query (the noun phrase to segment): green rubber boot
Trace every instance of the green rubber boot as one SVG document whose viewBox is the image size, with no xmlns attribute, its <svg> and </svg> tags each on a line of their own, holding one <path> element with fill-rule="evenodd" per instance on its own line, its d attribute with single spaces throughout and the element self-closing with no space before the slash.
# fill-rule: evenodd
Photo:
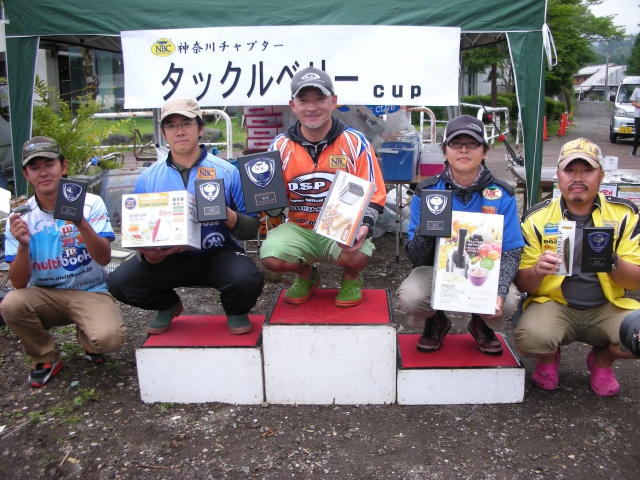
<svg viewBox="0 0 640 480">
<path fill-rule="evenodd" d="M 145 327 L 146 332 L 153 335 L 161 334 L 167 331 L 170 327 L 173 319 L 181 314 L 183 310 L 183 303 L 180 301 L 169 309 L 158 311 L 156 315 Z"/>
</svg>

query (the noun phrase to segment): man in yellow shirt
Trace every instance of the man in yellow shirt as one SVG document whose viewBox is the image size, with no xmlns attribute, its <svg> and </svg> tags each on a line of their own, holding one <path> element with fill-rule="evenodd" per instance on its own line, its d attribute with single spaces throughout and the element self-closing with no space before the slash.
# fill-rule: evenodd
<svg viewBox="0 0 640 480">
<path fill-rule="evenodd" d="M 587 357 L 587 366 L 591 374 L 591 389 L 600 396 L 613 396 L 619 391 L 619 384 L 613 372 L 614 360 L 633 357 L 632 353 L 621 347 L 619 330 L 623 319 L 631 312 L 640 308 L 640 303 L 630 298 L 624 298 L 625 290 L 637 290 L 640 286 L 640 230 L 637 207 L 631 201 L 599 194 L 599 187 L 604 177 L 603 158 L 599 147 L 585 139 L 581 138 L 564 144 L 560 154 L 557 175 L 561 196 L 538 204 L 524 214 L 522 223 L 525 245 L 515 283 L 519 290 L 530 294 L 514 334 L 516 345 L 523 355 L 538 359 L 532 378 L 533 385 L 546 390 L 554 390 L 559 385 L 558 372 L 560 360 L 560 347 L 578 340 L 593 346 Z M 581 260 L 583 229 L 589 227 L 613 227 L 613 266 L 610 272 L 587 273 L 582 271 Z M 557 275 L 561 260 L 556 251 L 559 220 L 575 221 L 576 229 L 572 276 Z"/>
</svg>

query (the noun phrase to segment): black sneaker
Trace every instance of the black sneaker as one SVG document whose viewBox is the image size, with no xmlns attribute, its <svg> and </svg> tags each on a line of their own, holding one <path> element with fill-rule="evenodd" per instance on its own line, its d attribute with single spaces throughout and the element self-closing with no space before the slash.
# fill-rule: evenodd
<svg viewBox="0 0 640 480">
<path fill-rule="evenodd" d="M 91 353 L 85 350 L 84 349 L 84 354 L 83 356 L 84 360 L 90 363 L 97 364 L 102 364 L 106 362 L 106 358 L 107 358 L 105 354 L 97 353 Z"/>
<path fill-rule="evenodd" d="M 424 353 L 434 352 L 440 348 L 443 340 L 446 335 L 452 327 L 452 322 L 443 311 L 438 310 L 434 316 L 425 320 L 425 325 L 422 336 L 418 339 L 417 346 L 418 350 Z"/>
<path fill-rule="evenodd" d="M 34 388 L 38 388 L 42 387 L 54 376 L 61 371 L 63 366 L 61 358 L 57 358 L 59 359 L 52 363 L 39 363 L 34 365 L 31 370 L 28 380 L 29 384 Z"/>
<path fill-rule="evenodd" d="M 483 353 L 488 355 L 497 356 L 503 354 L 503 349 L 502 344 L 491 328 L 487 326 L 483 319 L 479 315 L 473 314 L 467 326 L 468 329 L 476 341 L 479 350 Z"/>
</svg>

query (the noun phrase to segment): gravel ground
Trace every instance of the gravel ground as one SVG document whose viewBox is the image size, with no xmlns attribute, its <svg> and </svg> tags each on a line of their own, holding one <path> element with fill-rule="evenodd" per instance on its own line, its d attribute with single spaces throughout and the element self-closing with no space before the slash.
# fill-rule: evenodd
<svg viewBox="0 0 640 480">
<path fill-rule="evenodd" d="M 122 479 L 235 478 L 428 479 L 638 479 L 640 472 L 640 438 L 638 415 L 640 408 L 640 373 L 638 361 L 619 362 L 615 369 L 622 388 L 618 396 L 604 399 L 591 393 L 585 359 L 588 347 L 576 344 L 563 349 L 560 389 L 550 393 L 531 387 L 530 376 L 535 362 L 524 358 L 526 373 L 524 402 L 518 404 L 434 406 L 364 405 L 342 406 L 287 406 L 281 405 L 241 406 L 222 404 L 146 404 L 140 400 L 134 350 L 144 339 L 143 327 L 152 314 L 122 305 L 122 313 L 129 328 L 128 343 L 103 366 L 88 366 L 80 359 L 72 328 L 56 329 L 55 334 L 65 350 L 65 369 L 45 389 L 33 390 L 26 385 L 29 364 L 16 337 L 4 329 L 0 335 L 0 429 L 0 478 L 14 479 L 51 478 Z M 552 166 L 564 140 L 584 136 L 600 144 L 606 155 L 619 155 L 622 168 L 634 168 L 629 156 L 630 142 L 608 143 L 608 107 L 604 104 L 579 104 L 576 120 L 565 139 L 554 139 L 544 144 L 544 165 Z M 395 238 L 389 233 L 376 240 L 377 251 L 365 274 L 365 287 L 396 289 L 411 267 L 404 258 L 395 264 Z M 188 314 L 222 314 L 216 294 L 200 289 L 180 290 Z M 277 290 L 293 279 L 268 275 L 267 286 L 253 313 L 267 314 Z M 504 147 L 493 149 L 488 162 L 495 175 L 514 181 L 504 162 Z M 340 272 L 324 268 L 322 287 L 337 288 Z M 394 303 L 398 331 L 415 331 Z M 466 331 L 466 315 L 454 315 L 453 333 Z M 201 365 L 203 383 L 207 381 L 207 365 Z M 513 346 L 510 325 L 504 334 Z"/>
</svg>

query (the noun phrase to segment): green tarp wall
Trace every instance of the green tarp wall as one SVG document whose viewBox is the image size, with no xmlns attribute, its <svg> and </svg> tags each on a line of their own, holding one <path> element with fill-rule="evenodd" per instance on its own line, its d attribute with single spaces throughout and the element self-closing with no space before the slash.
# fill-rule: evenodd
<svg viewBox="0 0 640 480">
<path fill-rule="evenodd" d="M 463 36 L 461 44 L 463 49 L 508 40 L 516 74 L 516 85 L 523 130 L 527 188 L 529 203 L 536 202 L 542 161 L 542 129 L 544 113 L 544 64 L 543 29 L 546 13 L 546 0 L 330 0 L 171 0 L 4 0 L 5 9 L 7 60 L 16 188 L 16 194 L 26 193 L 27 185 L 21 173 L 21 145 L 30 137 L 36 55 L 40 39 L 82 46 L 119 51 L 119 31 L 176 28 L 267 25 L 393 25 L 456 26 L 462 29 Z M 415 45 L 415 60 L 420 62 L 420 45 Z M 371 68 L 384 68 L 384 58 L 381 61 Z"/>
</svg>

